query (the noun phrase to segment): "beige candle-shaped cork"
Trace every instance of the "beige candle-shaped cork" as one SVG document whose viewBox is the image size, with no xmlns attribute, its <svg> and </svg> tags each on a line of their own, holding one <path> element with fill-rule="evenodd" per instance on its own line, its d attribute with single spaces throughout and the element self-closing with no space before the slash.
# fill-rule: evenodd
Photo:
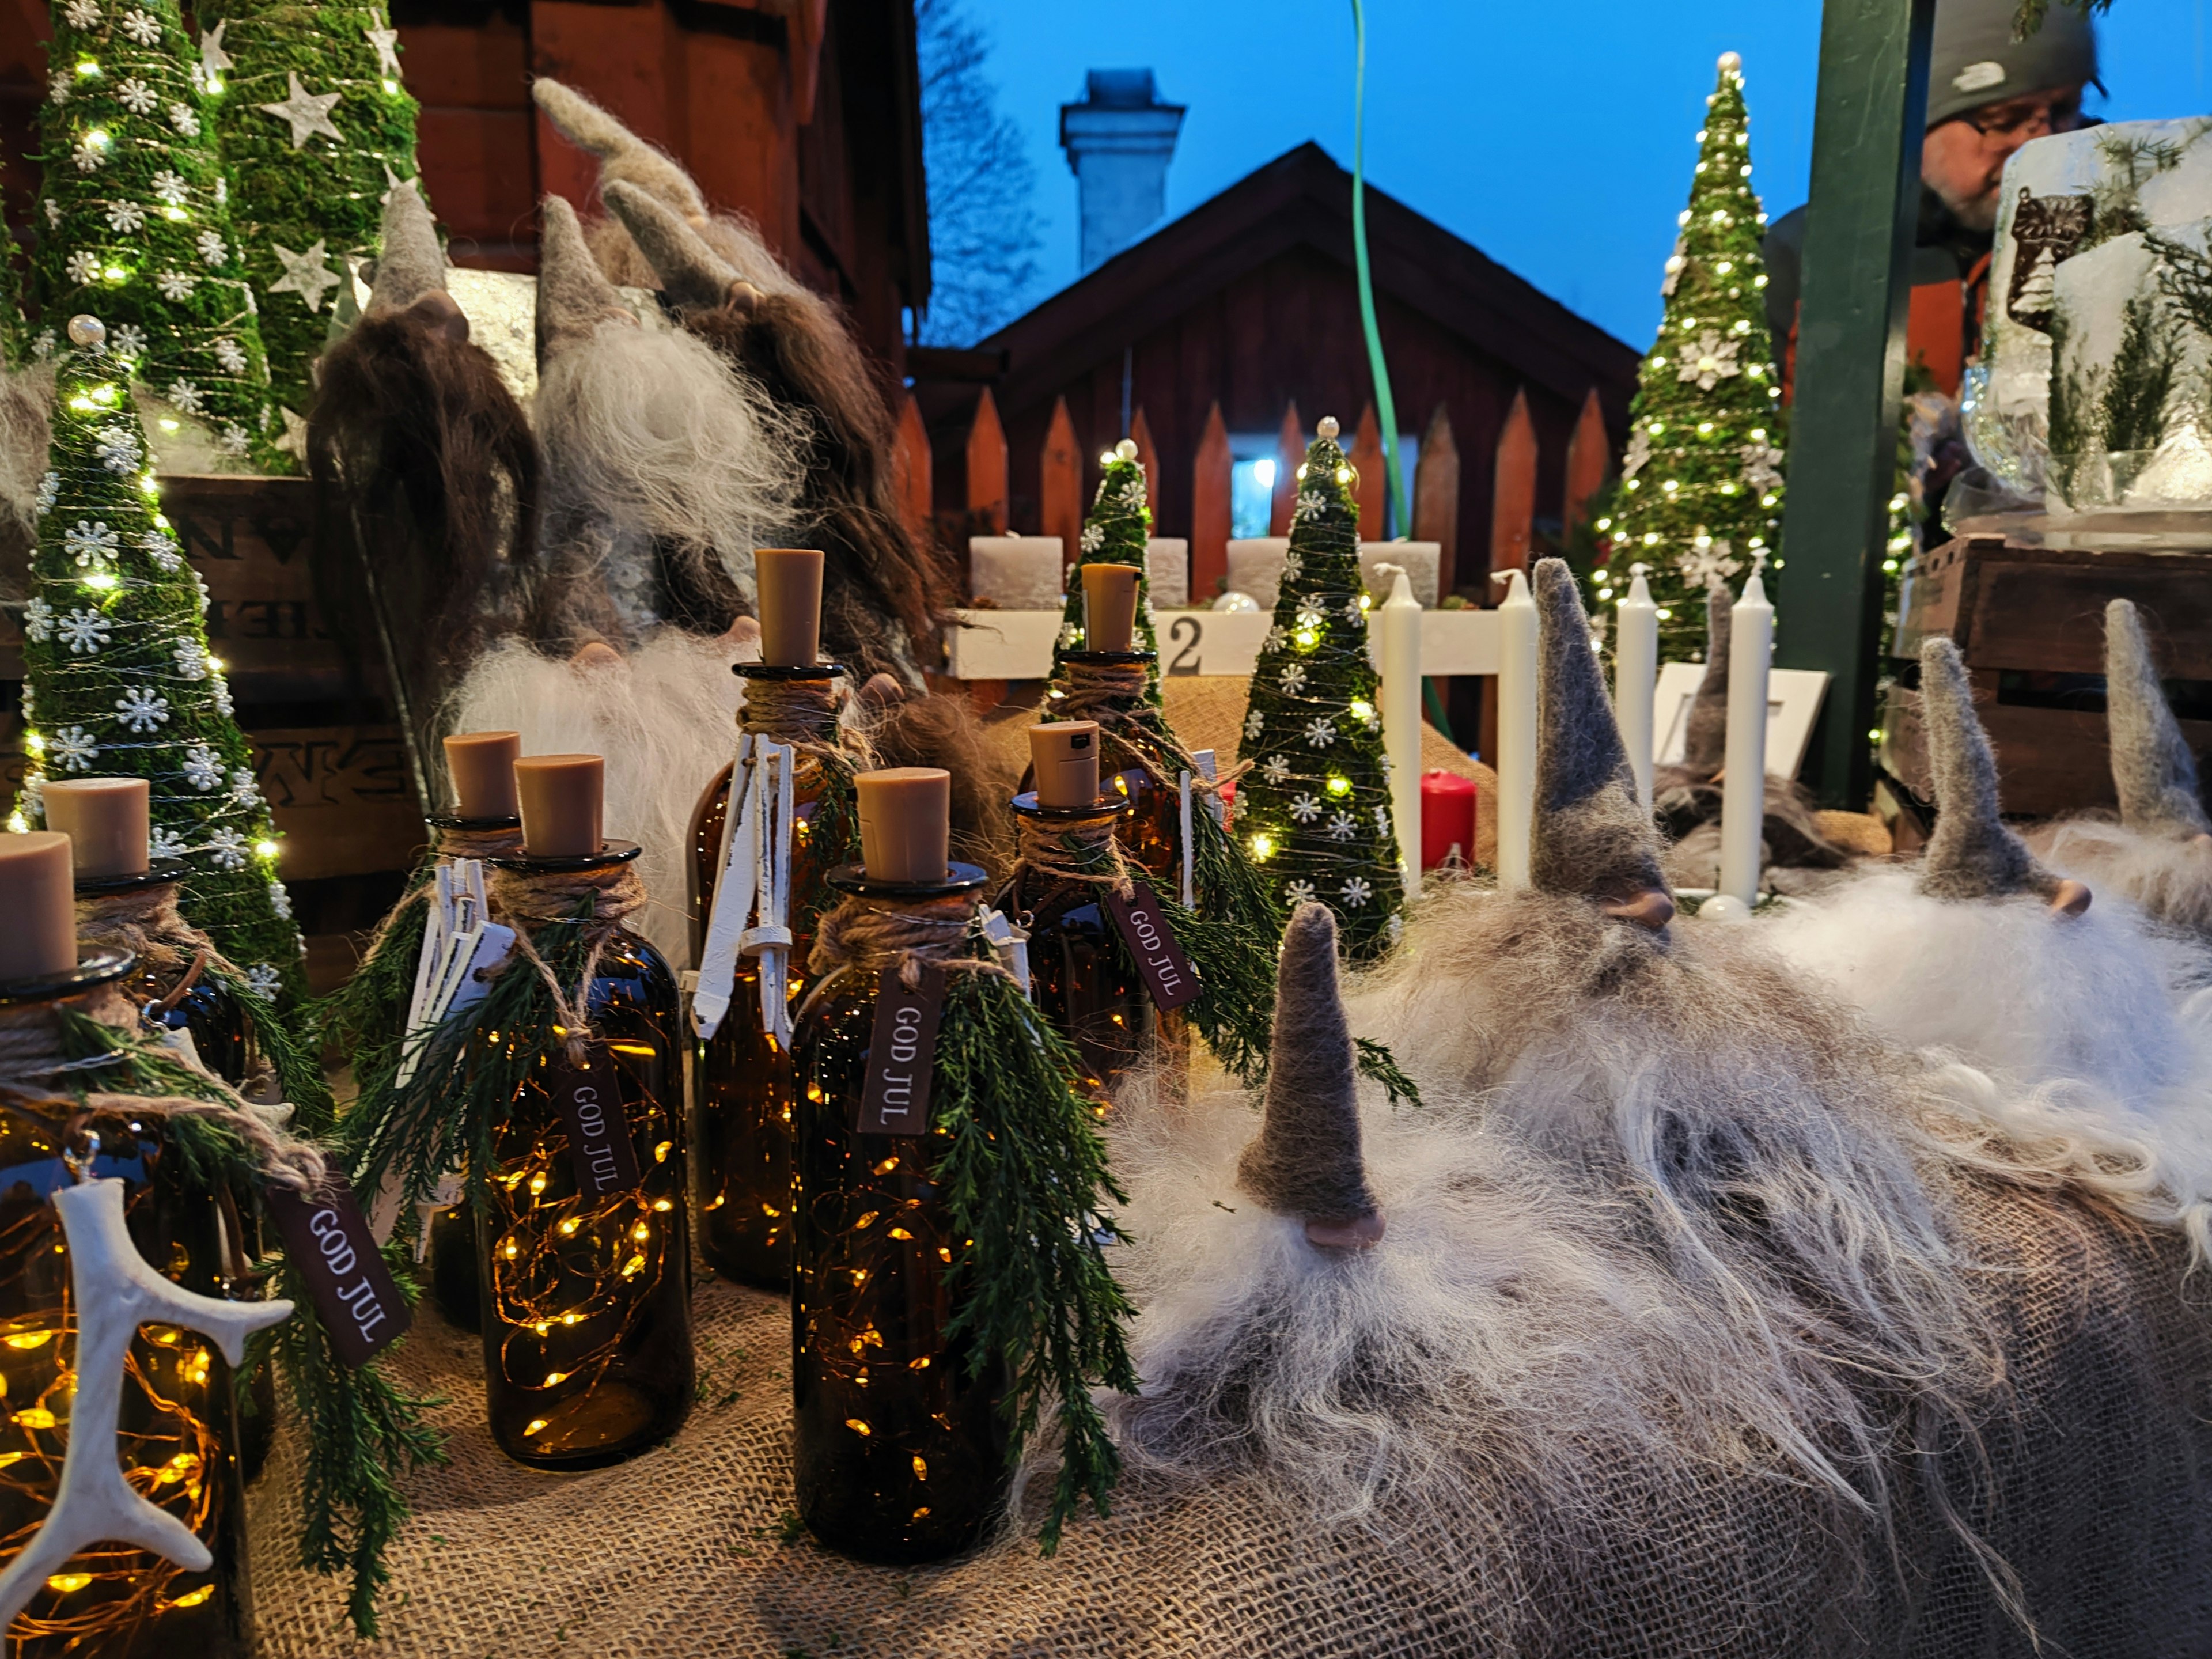
<svg viewBox="0 0 2212 1659">
<path fill-rule="evenodd" d="M 755 553 L 763 664 L 772 666 L 811 667 L 817 664 L 824 554 L 817 549 L 757 549 Z"/>
<path fill-rule="evenodd" d="M 514 762 L 513 773 L 521 822 L 524 854 L 528 857 L 562 858 L 594 854 L 601 849 L 604 792 L 604 760 L 597 755 L 531 756 Z"/>
<path fill-rule="evenodd" d="M 0 835 L 0 913 L 8 922 L 0 931 L 0 981 L 45 978 L 70 972 L 78 962 L 71 842 L 65 834 L 50 831 Z"/>
<path fill-rule="evenodd" d="M 1127 651 L 1132 648 L 1134 634 L 1139 567 L 1126 564 L 1095 563 L 1080 567 L 1085 599 L 1085 649 L 1093 651 Z"/>
<path fill-rule="evenodd" d="M 520 755 L 520 734 L 511 731 L 485 731 L 448 736 L 442 740 L 458 816 L 469 818 L 507 818 L 515 817 L 519 810 L 514 768 Z"/>
<path fill-rule="evenodd" d="M 1069 721 L 1036 725 L 1028 729 L 1037 805 L 1056 809 L 1083 809 L 1094 805 L 1099 791 L 1098 725 L 1091 721 Z"/>
<path fill-rule="evenodd" d="M 72 844 L 72 861 L 76 878 L 103 878 L 143 875 L 149 869 L 149 786 L 144 779 L 117 777 L 48 781 L 43 796 L 47 828 L 67 836 Z"/>
<path fill-rule="evenodd" d="M 871 880 L 900 884 L 932 883 L 944 880 L 948 870 L 950 772 L 935 768 L 895 768 L 860 774 L 856 779 L 865 871 Z"/>
</svg>

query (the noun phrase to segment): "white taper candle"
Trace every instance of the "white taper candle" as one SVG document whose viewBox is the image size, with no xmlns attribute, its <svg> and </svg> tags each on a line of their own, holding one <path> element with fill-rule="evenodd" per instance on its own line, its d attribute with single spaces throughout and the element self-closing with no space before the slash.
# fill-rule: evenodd
<svg viewBox="0 0 2212 1659">
<path fill-rule="evenodd" d="M 1761 576 L 1755 568 L 1731 612 L 1719 891 L 1748 906 L 1754 902 L 1759 884 L 1763 825 L 1770 668 L 1774 611 L 1765 594 Z"/>
<path fill-rule="evenodd" d="M 1645 580 L 1646 565 L 1632 564 L 1628 593 L 1617 605 L 1615 662 L 1615 715 L 1634 777 L 1638 804 L 1647 811 L 1651 811 L 1657 637 L 1657 611 Z"/>
<path fill-rule="evenodd" d="M 1380 609 L 1381 688 L 1384 749 L 1390 768 L 1391 810 L 1407 898 L 1419 897 L 1420 888 L 1421 839 L 1420 753 L 1421 750 L 1421 606 L 1412 589 L 1408 574 L 1401 566 L 1377 564 L 1376 572 L 1394 577 L 1391 594 Z"/>
<path fill-rule="evenodd" d="M 1498 611 L 1500 623 L 1497 756 L 1492 757 L 1498 778 L 1498 872 L 1500 887 L 1509 891 L 1526 889 L 1530 883 L 1530 842 L 1535 771 L 1539 617 L 1522 570 L 1505 572 L 1509 590 Z"/>
</svg>

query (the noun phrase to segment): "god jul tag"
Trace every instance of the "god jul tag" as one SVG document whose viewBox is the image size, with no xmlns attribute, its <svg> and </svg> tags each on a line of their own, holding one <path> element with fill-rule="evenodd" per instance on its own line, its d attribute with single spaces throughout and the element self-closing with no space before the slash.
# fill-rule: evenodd
<svg viewBox="0 0 2212 1659">
<path fill-rule="evenodd" d="M 1177 1009 L 1196 998 L 1202 988 L 1196 975 L 1161 910 L 1156 894 L 1143 881 L 1133 881 L 1131 896 L 1125 900 L 1109 888 L 1104 893 L 1105 904 L 1143 978 L 1154 1007 L 1164 1011 Z"/>
<path fill-rule="evenodd" d="M 571 1160 L 580 1194 L 592 1200 L 638 1188 L 641 1176 L 611 1054 L 604 1041 L 594 1037 L 586 1042 L 581 1063 L 569 1060 L 565 1048 L 557 1049 L 548 1066 L 547 1087 L 567 1126 Z"/>
<path fill-rule="evenodd" d="M 933 964 L 922 963 L 918 988 L 908 990 L 896 965 L 884 969 L 879 985 L 862 1097 L 853 1128 L 857 1133 L 920 1136 L 927 1131 L 935 1047 L 946 988 L 944 969 Z"/>
<path fill-rule="evenodd" d="M 335 1181 L 307 1199 L 283 1188 L 270 1188 L 264 1195 L 267 1208 L 284 1241 L 287 1255 L 299 1269 L 341 1361 L 356 1369 L 407 1331 L 412 1316 L 384 1261 L 353 1192 Z"/>
</svg>

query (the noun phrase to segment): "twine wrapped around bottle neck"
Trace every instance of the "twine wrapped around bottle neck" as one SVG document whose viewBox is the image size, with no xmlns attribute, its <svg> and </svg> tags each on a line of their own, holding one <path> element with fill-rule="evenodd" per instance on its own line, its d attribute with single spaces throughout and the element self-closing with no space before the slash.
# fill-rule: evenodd
<svg viewBox="0 0 2212 1659">
<path fill-rule="evenodd" d="M 553 1000 L 558 1021 L 567 1030 L 566 1045 L 571 1061 L 581 1064 L 589 1035 L 589 993 L 605 950 L 625 919 L 647 902 L 646 890 L 632 864 L 610 863 L 573 871 L 495 869 L 487 894 L 494 914 L 516 928 L 515 954 L 535 968 Z M 586 949 L 573 993 L 564 988 L 535 947 L 532 934 L 535 927 L 577 921 L 584 929 Z M 580 915 L 587 899 L 591 907 L 589 915 Z"/>
<path fill-rule="evenodd" d="M 438 827 L 438 856 L 442 862 L 463 858 L 480 860 L 518 856 L 522 849 L 521 830 L 519 823 L 491 828 L 474 828 L 442 824 Z"/>
<path fill-rule="evenodd" d="M 138 957 L 141 965 L 163 974 L 198 963 L 200 970 L 211 966 L 234 976 L 243 977 L 216 949 L 210 938 L 182 917 L 178 908 L 179 886 L 165 881 L 118 891 L 82 895 L 76 900 L 76 927 L 80 943 L 96 948 L 125 950 Z"/>
<path fill-rule="evenodd" d="M 1252 762 L 1243 762 L 1208 780 L 1159 710 L 1145 702 L 1149 665 L 1145 663 L 1097 662 L 1071 657 L 1063 662 L 1066 683 L 1059 697 L 1049 700 L 1039 717 L 1057 720 L 1090 720 L 1100 725 L 1114 744 L 1162 788 L 1180 789 L 1182 773 L 1188 773 L 1194 793 L 1216 795 L 1249 770 Z"/>
<path fill-rule="evenodd" d="M 818 758 L 835 755 L 855 770 L 868 770 L 874 763 L 871 747 L 860 732 L 839 726 L 840 698 L 834 682 L 827 678 L 753 679 L 747 681 L 744 702 L 738 711 L 738 724 L 743 730 Z"/>
<path fill-rule="evenodd" d="M 924 963 L 953 972 L 995 974 L 1012 982 L 1012 976 L 994 954 L 975 955 L 973 941 L 980 939 L 983 907 L 971 891 L 934 899 L 890 902 L 857 896 L 848 896 L 821 919 L 807 966 L 817 978 L 842 965 L 866 978 L 896 963 L 902 983 L 910 990 L 919 988 Z"/>
<path fill-rule="evenodd" d="M 112 981 L 76 995 L 0 1007 L 0 1093 L 11 1097 L 7 1105 L 70 1141 L 95 1117 L 158 1118 L 193 1115 L 218 1121 L 247 1147 L 268 1181 L 303 1194 L 319 1189 L 326 1176 L 326 1162 L 319 1149 L 276 1127 L 227 1085 L 208 1075 L 205 1082 L 216 1098 L 117 1093 L 88 1086 L 82 1096 L 62 1092 L 57 1085 L 74 1078 L 89 1080 L 130 1062 L 134 1048 L 147 1051 L 136 1012 L 118 982 Z M 73 1012 L 130 1036 L 130 1046 L 74 1060 L 66 1056 L 64 1014 Z"/>
<path fill-rule="evenodd" d="M 1133 876 L 1120 847 L 1116 829 L 1118 812 L 1107 811 L 1091 817 L 1048 818 L 1024 812 L 1017 816 L 1018 857 L 1007 887 L 1012 903 L 1025 914 L 1035 909 L 1055 885 L 1082 884 L 1109 890 L 1125 901 L 1133 894 Z"/>
</svg>

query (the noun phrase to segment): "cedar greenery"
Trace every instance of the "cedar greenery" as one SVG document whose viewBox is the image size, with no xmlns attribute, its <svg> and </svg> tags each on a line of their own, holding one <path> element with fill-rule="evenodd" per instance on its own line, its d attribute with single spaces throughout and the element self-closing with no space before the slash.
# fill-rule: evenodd
<svg viewBox="0 0 2212 1659">
<path fill-rule="evenodd" d="M 1367 651 L 1369 600 L 1358 561 L 1354 471 L 1337 443 L 1332 420 L 1324 422 L 1297 472 L 1298 492 L 1279 599 L 1252 684 L 1240 757 L 1254 765 L 1238 784 L 1237 835 L 1287 908 L 1307 899 L 1318 900 L 1337 915 L 1344 951 L 1355 961 L 1376 956 L 1398 935 L 1403 899 L 1377 707 L 1377 678 Z"/>
<path fill-rule="evenodd" d="M 1133 565 L 1139 570 L 1136 639 L 1137 649 L 1157 652 L 1158 644 L 1149 587 L 1147 548 L 1152 523 L 1146 480 L 1133 441 L 1126 439 L 1101 458 L 1103 472 L 1092 507 L 1086 516 L 1073 568 L 1069 573 L 1062 625 L 1053 652 L 1053 678 L 1063 681 L 1062 665 L 1065 652 L 1085 646 L 1085 595 L 1079 571 L 1082 565 L 1102 563 Z M 1148 671 L 1146 700 L 1156 705 L 1161 701 L 1157 660 Z"/>
<path fill-rule="evenodd" d="M 383 1556 L 411 1510 L 395 1479 L 401 1470 L 447 1461 L 441 1437 L 422 1415 L 434 1402 L 398 1389 L 373 1361 L 356 1370 L 340 1363 L 304 1280 L 289 1262 L 273 1256 L 262 1264 L 274 1275 L 276 1293 L 295 1302 L 292 1318 L 252 1337 L 238 1392 L 247 1398 L 252 1376 L 273 1358 L 306 1435 L 300 1560 L 309 1570 L 328 1575 L 349 1572 L 349 1612 L 356 1633 L 366 1639 L 377 1634 L 376 1592 L 390 1580 Z M 63 1013 L 64 1051 L 73 1060 L 111 1056 L 115 1064 L 97 1069 L 100 1088 L 231 1104 L 224 1085 L 139 1036 L 66 1009 Z M 177 1113 L 163 1120 L 162 1128 L 187 1182 L 209 1193 L 255 1191 L 264 1180 L 253 1151 L 217 1117 Z M 410 1306 L 417 1295 L 403 1253 L 386 1254 L 397 1283 Z"/>
<path fill-rule="evenodd" d="M 1631 413 L 1631 439 L 1611 507 L 1595 521 L 1608 559 L 1592 575 L 1594 608 L 1608 607 L 1634 562 L 1648 565 L 1647 583 L 1659 610 L 1661 660 L 1690 660 L 1702 656 L 1705 591 L 1750 569 L 1753 552 L 1772 551 L 1782 514 L 1784 422 L 1764 307 L 1763 213 L 1753 188 L 1742 76 L 1731 53 L 1723 58 L 1699 140 L 1699 158 L 1662 289 L 1666 302 L 1657 341 L 1643 362 Z M 1769 563 L 1770 588 L 1782 561 Z"/>
<path fill-rule="evenodd" d="M 206 424 L 215 449 L 240 464 L 283 465 L 269 441 L 275 420 L 252 291 L 230 216 L 226 184 L 202 91 L 206 77 L 175 0 L 68 0 L 53 7 L 48 96 L 40 109 L 44 183 L 33 273 L 46 325 L 32 347 L 41 358 L 62 347 L 61 325 L 79 311 L 97 314 L 108 325 L 116 362 L 166 404 L 165 431 L 188 421 Z"/>
<path fill-rule="evenodd" d="M 256 781 L 252 750 L 234 719 L 230 691 L 206 641 L 204 588 L 157 504 L 157 486 L 118 352 L 98 342 L 67 351 L 58 365 L 48 471 L 23 617 L 27 773 L 11 827 L 42 825 L 46 778 L 88 775 L 140 776 L 150 781 L 154 855 L 185 863 L 179 908 L 245 975 L 248 988 L 290 1017 L 304 993 L 301 938 L 276 869 L 274 823 Z"/>
<path fill-rule="evenodd" d="M 311 365 L 322 349 L 341 295 L 349 299 L 353 269 L 378 253 L 383 199 L 393 184 L 416 178 L 416 101 L 402 88 L 396 32 L 382 0 L 201 0 L 196 15 L 204 30 L 220 31 L 219 51 L 229 61 L 210 101 L 232 184 L 231 209 L 247 272 L 260 296 L 262 331 L 276 398 L 291 434 L 313 401 Z M 295 123 L 269 106 L 300 107 L 305 115 L 332 94 L 337 96 L 318 126 Z M 292 105 L 294 84 L 313 103 Z"/>
<path fill-rule="evenodd" d="M 945 1281 L 955 1309 L 945 1334 L 972 1336 L 975 1369 L 1002 1360 L 1012 1380 L 1002 1407 L 1012 1420 L 1015 1457 L 1053 1399 L 1061 1437 L 1061 1468 L 1039 1539 L 1043 1555 L 1056 1552 L 1064 1524 L 1086 1496 L 1104 1516 L 1121 1462 L 1091 1391 L 1097 1384 L 1134 1395 L 1139 1384 L 1126 1346 L 1124 1323 L 1134 1311 L 1105 1261 L 1101 1239 L 1113 1226 L 1103 1206 L 1127 1200 L 1111 1175 L 1089 1103 L 1071 1086 L 1079 1066 L 1073 1048 L 1001 973 L 950 973 L 936 1048 L 932 1127 L 947 1140 L 931 1172 L 956 1236 L 969 1241 L 954 1259 Z"/>
</svg>

